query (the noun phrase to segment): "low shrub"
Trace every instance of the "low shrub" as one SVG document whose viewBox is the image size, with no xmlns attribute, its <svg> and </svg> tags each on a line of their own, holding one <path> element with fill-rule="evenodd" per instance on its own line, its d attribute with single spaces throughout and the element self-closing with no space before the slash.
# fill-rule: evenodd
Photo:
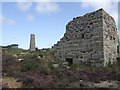
<svg viewBox="0 0 120 90">
<path fill-rule="evenodd" d="M 49 74 L 47 75 L 42 74 L 35 72 L 27 72 L 23 74 L 23 79 L 22 77 L 23 84 L 31 86 L 35 88 L 46 88 L 52 86 L 53 82 L 54 84 L 54 79 L 55 79 L 54 75 Z"/>
<path fill-rule="evenodd" d="M 38 64 L 37 64 L 34 62 L 27 62 L 29 63 L 25 63 L 23 67 L 24 69 L 28 71 L 31 70 L 36 70 L 38 68 Z"/>
<path fill-rule="evenodd" d="M 7 54 L 3 53 L 2 58 L 2 74 L 4 75 L 5 74 L 9 76 L 16 76 L 17 71 L 20 75 L 20 72 L 19 72 L 21 69 L 21 62 L 20 64 L 18 60 L 17 62 L 17 59 L 10 54 Z"/>
</svg>

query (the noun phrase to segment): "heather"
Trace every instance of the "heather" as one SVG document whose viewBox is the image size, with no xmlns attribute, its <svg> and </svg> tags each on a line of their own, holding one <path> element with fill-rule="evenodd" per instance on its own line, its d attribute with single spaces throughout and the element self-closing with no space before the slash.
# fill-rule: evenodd
<svg viewBox="0 0 120 90">
<path fill-rule="evenodd" d="M 2 57 L 2 68 L 3 80 L 5 76 L 6 77 L 12 77 L 16 79 L 18 83 L 19 82 L 22 82 L 22 87 L 20 88 L 65 88 L 74 86 L 73 83 L 75 82 L 84 81 L 89 82 L 98 83 L 102 81 L 120 81 L 120 79 L 117 77 L 120 77 L 120 73 L 119 69 L 120 63 L 118 58 L 118 62 L 111 65 L 111 64 L 106 67 L 96 67 L 88 65 L 84 65 L 82 64 L 78 65 L 74 64 L 69 66 L 65 64 L 65 62 L 58 60 L 55 58 L 51 49 L 47 49 L 49 50 L 43 51 L 41 50 L 33 52 L 22 50 L 22 54 L 23 52 L 26 54 L 22 55 L 24 54 L 20 55 L 21 51 L 16 54 L 13 52 L 9 53 L 9 51 L 7 50 L 3 50 Z M 7 87 L 9 86 L 5 83 L 3 83 L 3 87 Z M 23 59 L 21 61 L 17 60 L 19 59 Z M 81 85 L 80 87 L 86 87 Z"/>
</svg>

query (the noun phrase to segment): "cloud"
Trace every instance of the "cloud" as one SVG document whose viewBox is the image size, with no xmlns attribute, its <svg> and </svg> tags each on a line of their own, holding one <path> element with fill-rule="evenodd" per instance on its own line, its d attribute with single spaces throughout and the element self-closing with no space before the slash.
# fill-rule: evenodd
<svg viewBox="0 0 120 90">
<path fill-rule="evenodd" d="M 22 11 L 30 10 L 30 9 L 32 6 L 32 2 L 17 2 L 17 7 Z"/>
<path fill-rule="evenodd" d="M 33 16 L 29 14 L 27 17 L 28 22 L 29 21 L 33 21 L 34 20 L 34 16 Z"/>
<path fill-rule="evenodd" d="M 53 13 L 59 11 L 60 8 L 58 4 L 54 2 L 51 2 L 51 0 L 38 0 L 40 1 L 36 0 L 30 0 L 30 2 L 27 0 L 23 0 L 24 2 L 19 1 L 21 0 L 17 0 L 17 8 L 23 11 L 25 11 L 30 10 L 34 3 L 35 5 L 34 6 L 34 10 L 39 13 Z"/>
<path fill-rule="evenodd" d="M 3 16 L 0 16 L 0 24 L 1 24 L 14 25 L 15 23 L 15 21 L 13 19 L 7 18 Z"/>
<path fill-rule="evenodd" d="M 35 10 L 39 13 L 53 13 L 59 11 L 60 8 L 58 4 L 53 2 L 38 2 L 37 4 L 36 2 Z"/>
<path fill-rule="evenodd" d="M 118 25 L 118 2 L 117 1 L 119 0 L 114 0 L 117 2 L 115 2 L 112 0 L 103 0 L 105 1 L 99 0 L 91 0 L 90 2 L 87 0 L 81 0 L 81 6 L 84 10 L 86 8 L 90 8 L 90 7 L 94 9 L 95 10 L 100 9 L 98 8 L 102 8 L 112 16 L 115 20 Z"/>
</svg>

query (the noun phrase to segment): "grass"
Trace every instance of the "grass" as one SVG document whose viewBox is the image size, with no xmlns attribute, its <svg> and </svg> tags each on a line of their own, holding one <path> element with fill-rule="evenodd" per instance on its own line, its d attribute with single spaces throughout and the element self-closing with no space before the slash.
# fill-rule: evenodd
<svg viewBox="0 0 120 90">
<path fill-rule="evenodd" d="M 25 50 L 18 48 L 20 49 L 16 48 L 3 48 L 2 51 L 10 54 L 21 54 L 19 53 L 27 52 L 27 50 Z"/>
</svg>

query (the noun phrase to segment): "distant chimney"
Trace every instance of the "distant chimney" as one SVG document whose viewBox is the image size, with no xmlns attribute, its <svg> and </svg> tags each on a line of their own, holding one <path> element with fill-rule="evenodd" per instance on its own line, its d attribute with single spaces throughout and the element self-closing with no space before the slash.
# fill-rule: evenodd
<svg viewBox="0 0 120 90">
<path fill-rule="evenodd" d="M 30 37 L 30 45 L 29 50 L 31 51 L 35 51 L 35 34 L 31 34 Z"/>
</svg>

